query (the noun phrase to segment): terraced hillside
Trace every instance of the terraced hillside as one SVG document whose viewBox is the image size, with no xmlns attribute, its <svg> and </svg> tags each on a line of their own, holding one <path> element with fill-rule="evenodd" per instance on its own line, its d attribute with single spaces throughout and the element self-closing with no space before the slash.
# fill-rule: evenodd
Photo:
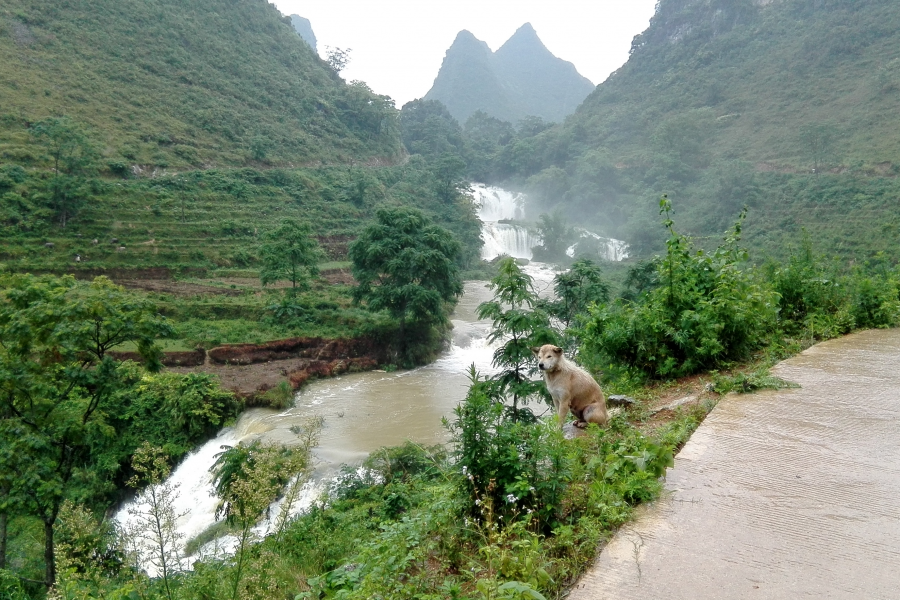
<svg viewBox="0 0 900 600">
<path fill-rule="evenodd" d="M 449 203 L 437 197 L 432 173 L 418 160 L 405 165 L 394 167 L 326 167 L 315 169 L 245 169 L 194 171 L 151 178 L 92 181 L 95 192 L 65 229 L 43 218 L 47 211 L 36 210 L 32 220 L 6 226 L 5 244 L 0 249 L 0 265 L 15 270 L 94 272 L 101 270 L 166 269 L 159 273 L 175 273 L 186 270 L 252 271 L 257 266 L 260 235 L 286 217 L 309 223 L 330 260 L 345 260 L 347 243 L 368 220 L 378 204 L 414 205 L 455 233 L 465 245 L 467 260 L 476 260 L 480 248 L 479 223 L 470 203 L 462 195 Z M 40 195 L 41 182 L 32 177 L 17 185 L 5 198 Z M 30 231 L 21 231 L 22 225 L 34 225 Z M 0 172 L 0 193 L 4 181 Z"/>
<path fill-rule="evenodd" d="M 398 115 L 391 99 L 373 94 L 363 82 L 346 83 L 335 69 L 320 59 L 273 5 L 261 0 L 66 0 L 49 4 L 12 0 L 0 4 L 0 236 L 0 268 L 43 271 L 110 272 L 123 269 L 157 269 L 158 274 L 217 269 L 254 270 L 260 235 L 286 216 L 310 223 L 331 259 L 344 259 L 347 244 L 380 204 L 414 205 L 459 234 L 472 258 L 479 250 L 478 226 L 468 202 L 456 193 L 442 196 L 434 167 L 420 160 L 409 161 L 400 141 Z"/>
</svg>

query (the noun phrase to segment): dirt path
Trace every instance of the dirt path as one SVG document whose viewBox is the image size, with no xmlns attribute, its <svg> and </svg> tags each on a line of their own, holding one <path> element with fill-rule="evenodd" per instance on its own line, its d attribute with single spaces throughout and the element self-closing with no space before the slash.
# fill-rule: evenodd
<svg viewBox="0 0 900 600">
<path fill-rule="evenodd" d="M 773 368 L 773 374 L 800 384 L 801 388 L 723 398 L 679 454 L 667 477 L 667 493 L 662 500 L 643 509 L 635 522 L 621 530 L 600 555 L 595 565 L 572 590 L 569 600 L 830 599 L 895 599 L 900 597 L 900 395 L 900 330 L 865 332 L 820 344 Z"/>
</svg>

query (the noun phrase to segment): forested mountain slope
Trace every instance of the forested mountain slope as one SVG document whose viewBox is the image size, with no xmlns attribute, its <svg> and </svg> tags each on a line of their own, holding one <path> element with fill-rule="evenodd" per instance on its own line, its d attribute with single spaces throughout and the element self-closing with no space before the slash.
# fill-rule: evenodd
<svg viewBox="0 0 900 600">
<path fill-rule="evenodd" d="M 26 130 L 30 123 L 49 116 L 65 115 L 83 124 L 102 145 L 105 160 L 160 167 L 201 167 L 269 163 L 278 165 L 395 158 L 400 150 L 391 100 L 371 93 L 364 85 L 348 85 L 296 34 L 289 20 L 264 0 L 67 0 L 53 1 L 7 0 L 0 5 L 0 160 L 28 163 L 34 159 Z"/>
<path fill-rule="evenodd" d="M 898 191 L 895 177 L 900 171 L 900 130 L 896 126 L 900 105 L 900 4 L 890 0 L 661 0 L 648 30 L 635 38 L 629 62 L 601 84 L 563 125 L 524 142 L 516 151 L 518 176 L 543 203 L 540 210 L 561 206 L 571 215 L 594 220 L 597 226 L 627 237 L 638 247 L 650 242 L 644 232 L 657 220 L 655 207 L 660 194 L 669 193 L 695 233 L 710 234 L 719 231 L 745 204 L 750 206 L 747 235 L 769 249 L 783 247 L 805 229 L 834 249 L 850 252 L 885 250 L 896 254 L 897 221 L 893 208 Z"/>
</svg>

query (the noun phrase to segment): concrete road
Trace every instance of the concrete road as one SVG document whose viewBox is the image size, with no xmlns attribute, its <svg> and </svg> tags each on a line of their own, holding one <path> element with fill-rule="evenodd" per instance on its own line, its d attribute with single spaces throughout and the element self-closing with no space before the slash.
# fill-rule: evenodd
<svg viewBox="0 0 900 600">
<path fill-rule="evenodd" d="M 864 332 L 817 345 L 772 369 L 773 374 L 803 386 L 797 389 L 728 396 L 722 400 L 681 451 L 666 478 L 667 493 L 660 501 L 642 509 L 634 523 L 622 529 L 600 555 L 595 565 L 572 590 L 569 600 L 658 600 L 805 599 L 900 600 L 900 330 Z"/>
</svg>

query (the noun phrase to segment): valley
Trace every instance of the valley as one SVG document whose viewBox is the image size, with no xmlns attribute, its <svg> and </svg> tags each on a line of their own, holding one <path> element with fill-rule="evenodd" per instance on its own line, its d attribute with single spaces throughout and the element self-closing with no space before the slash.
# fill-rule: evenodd
<svg viewBox="0 0 900 600">
<path fill-rule="evenodd" d="M 596 87 L 547 47 L 527 20 L 496 50 L 466 29 L 450 44 L 430 91 L 402 105 L 344 74 L 352 50 L 333 46 L 330 30 L 261 0 L 89 0 L 43 3 L 9 0 L 0 7 L 0 597 L 12 600 L 81 600 L 94 597 L 151 600 L 390 598 L 541 599 L 566 597 L 605 543 L 664 491 L 675 456 L 725 395 L 793 388 L 773 366 L 826 340 L 900 325 L 899 148 L 895 124 L 900 102 L 900 7 L 887 0 L 661 0 L 647 29 L 634 37 L 629 60 Z M 609 425 L 580 431 L 555 420 L 530 348 L 557 344 L 600 382 L 615 409 Z"/>
</svg>

